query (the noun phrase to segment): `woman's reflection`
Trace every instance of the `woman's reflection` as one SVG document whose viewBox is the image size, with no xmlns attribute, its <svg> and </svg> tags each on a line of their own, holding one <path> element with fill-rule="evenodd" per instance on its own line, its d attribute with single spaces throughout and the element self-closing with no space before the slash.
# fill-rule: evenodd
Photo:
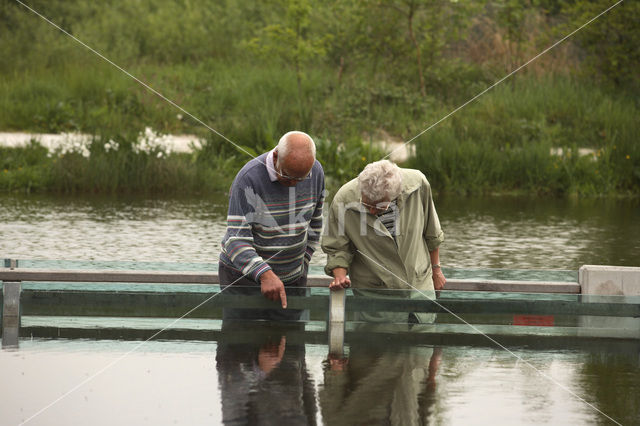
<svg viewBox="0 0 640 426">
<path fill-rule="evenodd" d="M 349 356 L 341 358 L 329 357 L 324 366 L 324 385 L 319 394 L 322 413 L 325 425 L 364 425 L 377 424 L 407 425 L 428 424 L 435 400 L 436 376 L 442 353 L 440 348 L 416 347 L 386 347 L 366 345 L 357 345 L 350 348 Z"/>
<path fill-rule="evenodd" d="M 223 325 L 223 333 L 218 345 L 216 359 L 221 393 L 223 424 L 296 425 L 316 425 L 316 413 L 315 388 L 306 368 L 304 343 L 292 344 L 293 339 L 287 337 L 294 333 L 303 333 L 297 325 L 286 326 L 273 323 L 245 322 L 228 322 Z"/>
</svg>

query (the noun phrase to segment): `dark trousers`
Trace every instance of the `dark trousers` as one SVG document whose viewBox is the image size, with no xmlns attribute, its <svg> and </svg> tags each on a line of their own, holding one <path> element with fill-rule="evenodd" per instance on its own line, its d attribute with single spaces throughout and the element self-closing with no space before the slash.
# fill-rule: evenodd
<svg viewBox="0 0 640 426">
<path fill-rule="evenodd" d="M 233 308 L 223 308 L 223 320 L 300 320 L 304 310 L 292 309 L 255 309 Z M 219 278 L 221 290 L 228 294 L 241 295 L 257 295 L 261 294 L 260 285 L 250 278 L 244 277 L 241 273 L 219 261 Z M 305 266 L 303 275 L 297 280 L 293 282 L 285 284 L 285 289 L 287 296 L 306 296 L 308 291 L 306 287 L 307 279 L 307 267 Z"/>
</svg>

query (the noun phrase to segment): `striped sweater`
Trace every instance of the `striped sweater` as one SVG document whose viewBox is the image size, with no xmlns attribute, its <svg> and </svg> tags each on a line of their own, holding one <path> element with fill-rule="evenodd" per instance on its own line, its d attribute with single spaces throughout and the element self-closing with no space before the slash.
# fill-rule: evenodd
<svg viewBox="0 0 640 426">
<path fill-rule="evenodd" d="M 296 280 L 304 274 L 304 263 L 308 263 L 318 246 L 322 227 L 322 210 L 324 198 L 324 175 L 322 167 L 317 160 L 313 165 L 310 178 L 300 182 L 295 187 L 288 187 L 281 184 L 276 180 L 273 171 L 268 171 L 265 162 L 272 159 L 271 153 L 265 153 L 247 163 L 237 174 L 231 187 L 227 220 L 227 229 L 222 242 L 220 261 L 257 282 L 262 274 L 271 269 L 285 284 Z"/>
</svg>

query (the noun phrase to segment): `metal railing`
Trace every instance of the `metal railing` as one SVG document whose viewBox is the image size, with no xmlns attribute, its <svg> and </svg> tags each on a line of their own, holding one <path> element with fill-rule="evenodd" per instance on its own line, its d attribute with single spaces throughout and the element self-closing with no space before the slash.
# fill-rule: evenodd
<svg viewBox="0 0 640 426">
<path fill-rule="evenodd" d="M 77 283 L 177 284 L 194 284 L 211 285 L 220 284 L 217 272 L 82 270 L 24 269 L 16 268 L 16 262 L 5 262 L 5 268 L 0 268 L 0 279 L 3 283 L 2 302 L 3 347 L 17 344 L 21 316 L 119 316 L 142 317 L 178 317 L 203 301 L 203 293 L 175 291 L 120 291 L 64 290 L 54 286 L 47 290 L 47 284 L 56 282 Z M 347 304 L 351 311 L 419 312 L 473 314 L 583 315 L 629 317 L 640 317 L 640 303 L 582 303 L 579 283 L 511 281 L 470 280 L 447 280 L 447 291 L 473 291 L 565 294 L 565 298 L 553 300 L 525 300 L 440 297 L 436 300 L 395 297 L 371 298 L 348 296 L 344 290 L 309 295 L 288 297 L 289 308 L 326 311 L 330 351 L 342 352 Z M 261 296 L 241 296 L 221 293 L 189 316 L 193 318 L 215 318 L 223 307 L 266 308 L 279 308 L 278 303 L 270 301 Z M 310 288 L 328 288 L 329 277 L 311 275 L 307 280 Z M 37 282 L 41 284 L 40 289 L 23 289 L 24 282 Z"/>
<path fill-rule="evenodd" d="M 139 271 L 95 270 L 63 270 L 41 269 L 21 269 L 5 268 L 0 270 L 0 281 L 7 281 L 64 282 L 78 282 L 123 283 L 188 284 L 219 284 L 219 277 L 217 272 L 187 272 L 165 271 Z M 495 280 L 461 279 L 448 279 L 446 289 L 453 291 L 481 291 L 504 292 L 543 293 L 580 294 L 580 285 L 576 282 Z M 309 275 L 307 283 L 309 287 L 327 288 L 331 277 L 319 275 Z"/>
</svg>

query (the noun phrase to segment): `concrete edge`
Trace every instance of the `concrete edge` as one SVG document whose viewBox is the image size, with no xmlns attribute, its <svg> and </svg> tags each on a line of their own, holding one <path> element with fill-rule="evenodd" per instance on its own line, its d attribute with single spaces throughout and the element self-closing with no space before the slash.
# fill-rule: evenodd
<svg viewBox="0 0 640 426">
<path fill-rule="evenodd" d="M 219 284 L 218 272 L 202 273 L 204 272 L 149 271 L 80 270 L 57 270 L 23 269 L 12 270 L 5 268 L 0 268 L 0 281 L 71 282 L 107 282 L 173 284 Z M 524 292 L 539 293 L 581 293 L 580 283 L 568 282 L 509 281 L 505 280 L 478 280 L 448 279 L 445 290 L 462 291 Z M 328 287 L 331 278 L 324 275 L 308 275 L 308 287 Z"/>
</svg>

